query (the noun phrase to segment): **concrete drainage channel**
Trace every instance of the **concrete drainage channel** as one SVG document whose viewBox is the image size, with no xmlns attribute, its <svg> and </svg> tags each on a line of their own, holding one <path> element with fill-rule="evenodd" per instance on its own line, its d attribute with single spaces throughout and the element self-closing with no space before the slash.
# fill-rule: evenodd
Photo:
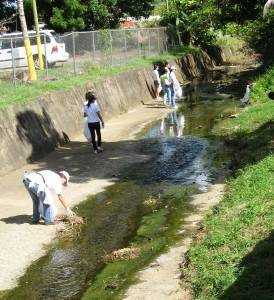
<svg viewBox="0 0 274 300">
<path fill-rule="evenodd" d="M 229 84 L 220 81 L 216 83 L 200 83 L 193 89 L 188 104 L 181 105 L 177 112 L 171 112 L 163 119 L 153 123 L 145 128 L 138 136 L 139 141 L 137 145 L 141 154 L 147 157 L 145 162 L 139 163 L 129 169 L 120 170 L 119 181 L 102 193 L 92 197 L 77 207 L 79 214 L 85 218 L 85 224 L 60 233 L 60 239 L 54 243 L 47 255 L 33 264 L 19 282 L 19 286 L 6 294 L 2 299 L 82 299 L 114 299 L 119 295 L 124 295 L 127 286 L 132 282 L 137 270 L 147 265 L 162 252 L 166 252 L 169 246 L 183 240 L 177 247 L 170 250 L 174 255 L 169 257 L 162 256 L 153 264 L 157 273 L 161 264 L 165 270 L 173 270 L 172 264 L 176 267 L 178 273 L 178 265 L 182 259 L 182 255 L 190 245 L 189 235 L 201 219 L 201 213 L 214 203 L 208 199 L 217 199 L 223 189 L 223 185 L 212 185 L 225 176 L 230 153 L 216 137 L 209 137 L 211 129 L 218 118 L 226 112 L 235 110 L 236 103 L 227 97 L 215 100 L 207 100 L 204 90 L 212 94 L 225 88 L 229 92 Z M 116 262 L 104 260 L 105 255 L 123 247 L 140 247 L 140 256 L 124 263 L 122 273 L 121 266 L 113 266 L 114 274 L 109 270 Z M 145 282 L 144 286 L 133 285 L 127 292 L 127 299 L 147 299 L 141 291 L 148 290 L 146 285 L 155 286 L 151 291 L 155 295 L 147 294 L 148 299 L 155 299 L 156 292 L 161 290 L 153 280 L 148 283 L 148 278 L 153 278 L 149 272 L 140 274 L 140 278 Z M 175 276 L 178 284 L 178 274 L 163 272 L 163 278 Z M 158 296 L 166 297 L 175 289 L 167 289 Z M 191 201 L 193 194 L 199 194 Z M 203 90 L 203 97 L 198 95 Z"/>
</svg>

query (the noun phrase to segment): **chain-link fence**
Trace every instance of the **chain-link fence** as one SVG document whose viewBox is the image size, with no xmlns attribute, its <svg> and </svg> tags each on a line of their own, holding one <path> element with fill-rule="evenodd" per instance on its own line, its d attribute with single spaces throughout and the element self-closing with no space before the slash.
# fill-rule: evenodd
<svg viewBox="0 0 274 300">
<path fill-rule="evenodd" d="M 53 31 L 47 30 L 41 32 L 42 52 L 45 70 L 39 70 L 39 61 L 35 33 L 30 34 L 31 49 L 37 71 L 38 80 L 56 80 L 87 73 L 91 71 L 94 66 L 109 67 L 125 64 L 130 60 L 137 58 L 153 56 L 167 52 L 168 46 L 168 36 L 167 29 L 163 27 L 157 28 L 106 30 L 68 33 L 63 35 L 56 35 Z M 24 41 L 20 33 L 16 33 L 0 37 L 0 88 L 10 88 L 11 82 L 15 88 L 19 84 L 28 81 L 27 64 L 27 59 L 24 45 Z"/>
</svg>

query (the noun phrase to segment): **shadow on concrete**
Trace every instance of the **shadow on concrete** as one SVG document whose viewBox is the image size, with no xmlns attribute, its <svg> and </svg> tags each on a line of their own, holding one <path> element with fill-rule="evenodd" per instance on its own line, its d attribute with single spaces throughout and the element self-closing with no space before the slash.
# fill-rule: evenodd
<svg viewBox="0 0 274 300">
<path fill-rule="evenodd" d="M 58 146 L 63 143 L 69 141 L 68 135 L 63 131 L 63 137 L 61 137 L 55 128 L 51 118 L 43 107 L 42 115 L 38 115 L 36 112 L 29 110 L 24 111 L 17 114 L 17 124 L 16 128 L 18 137 L 21 141 L 32 145 L 32 152 L 28 159 L 28 162 L 31 162 L 42 157 L 47 153 L 54 150 Z"/>
<path fill-rule="evenodd" d="M 155 90 L 154 92 L 154 87 L 151 83 L 150 85 L 146 79 L 146 85 L 149 92 L 152 98 L 155 99 L 156 97 Z"/>
<path fill-rule="evenodd" d="M 13 216 L 5 218 L 0 219 L 0 221 L 1 221 L 8 224 L 24 224 L 28 223 L 31 224 L 32 222 L 31 215 L 16 215 L 18 216 Z"/>
<path fill-rule="evenodd" d="M 169 108 L 162 102 L 162 103 L 158 101 L 155 103 L 144 104 L 145 107 L 148 108 L 159 108 L 161 109 L 165 108 Z M 162 101 L 164 101 L 163 98 Z"/>
<path fill-rule="evenodd" d="M 39 166 L 39 170 L 48 169 L 55 171 L 66 170 L 70 173 L 70 181 L 73 183 L 84 183 L 96 179 L 100 179 L 115 178 L 122 168 L 127 166 L 132 163 L 141 160 L 142 154 L 139 153 L 142 141 L 138 141 L 130 140 L 117 142 L 107 143 L 103 142 L 104 152 L 94 155 L 91 143 L 87 142 L 80 142 L 74 141 L 58 148 L 52 153 L 37 162 Z"/>
<path fill-rule="evenodd" d="M 230 300 L 235 299 L 242 300 L 246 299 L 251 300 L 269 300 L 273 299 L 274 291 L 274 230 L 266 239 L 259 242 L 255 247 L 252 252 L 245 257 L 240 264 L 239 268 L 244 270 L 235 283 L 227 289 L 224 293 L 219 299 L 222 300 Z"/>
</svg>

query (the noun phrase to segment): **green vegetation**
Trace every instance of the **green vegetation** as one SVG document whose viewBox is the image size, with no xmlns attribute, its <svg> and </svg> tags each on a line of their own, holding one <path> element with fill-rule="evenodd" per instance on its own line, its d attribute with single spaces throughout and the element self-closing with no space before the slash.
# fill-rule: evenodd
<svg viewBox="0 0 274 300">
<path fill-rule="evenodd" d="M 226 194 L 223 202 L 213 210 L 207 218 L 203 231 L 188 254 L 189 265 L 183 272 L 195 294 L 196 299 L 273 299 L 274 289 L 273 283 L 274 265 L 273 247 L 274 205 L 274 171 L 273 141 L 274 131 L 274 102 L 267 99 L 267 93 L 274 90 L 274 68 L 271 68 L 266 74 L 257 80 L 252 95 L 252 105 L 243 111 L 238 118 L 226 120 L 213 129 L 213 133 L 225 138 L 228 144 L 234 149 L 235 155 L 233 162 L 234 177 L 229 180 Z"/>
<path fill-rule="evenodd" d="M 127 247 L 142 249 L 140 255 L 135 258 L 130 260 L 107 263 L 103 269 L 96 277 L 82 298 L 84 300 L 100 299 L 104 300 L 111 299 L 119 299 L 128 286 L 136 281 L 135 274 L 161 253 L 167 250 L 170 245 L 179 238 L 178 231 L 182 223 L 183 216 L 190 211 L 189 202 L 188 200 L 192 189 L 184 187 L 173 187 L 168 189 L 164 193 L 153 196 L 149 196 L 143 203 L 145 212 L 135 236 Z"/>
<path fill-rule="evenodd" d="M 40 19 L 49 27 L 61 32 L 82 30 L 104 28 L 113 28 L 119 26 L 120 18 L 128 16 L 139 18 L 142 16 L 147 17 L 149 16 L 153 9 L 154 0 L 110 0 L 106 1 L 90 0 L 37 0 L 38 11 Z M 10 15 L 16 12 L 16 0 L 4 0 L 0 8 L 0 20 L 5 17 Z M 24 3 L 26 15 L 29 27 L 33 27 L 32 0 L 25 0 Z M 16 25 L 14 24 L 9 25 L 14 29 Z"/>
<path fill-rule="evenodd" d="M 79 298 L 85 290 L 84 299 L 114 299 L 122 293 L 133 282 L 136 272 L 148 264 L 151 260 L 164 251 L 179 238 L 177 232 L 182 223 L 183 217 L 192 210 L 189 204 L 190 195 L 194 192 L 195 188 L 163 185 L 151 186 L 139 185 L 131 181 L 121 181 L 109 187 L 103 192 L 97 195 L 89 197 L 86 201 L 74 208 L 85 221 L 83 225 L 76 225 L 67 230 L 60 232 L 58 237 L 48 248 L 47 254 L 32 264 L 18 282 L 18 287 L 0 294 L 0 299 L 4 300 L 13 299 L 21 300 L 30 299 L 41 299 L 46 294 L 50 297 L 56 299 L 72 291 L 73 298 Z M 124 247 L 140 248 L 141 252 L 139 256 L 130 260 L 104 263 L 103 256 Z M 69 268 L 64 269 L 55 259 L 61 254 L 64 260 L 69 258 L 73 255 Z M 75 297 L 75 290 L 80 294 Z M 69 285 L 70 289 L 65 288 Z"/>
<path fill-rule="evenodd" d="M 273 33 L 274 17 L 274 12 L 270 11 L 269 15 L 264 20 L 263 15 L 263 6 L 267 0 L 246 0 L 242 1 L 228 0 L 211 0 L 207 1 L 199 0 L 174 0 L 169 2 L 169 7 L 164 3 L 156 9 L 162 16 L 161 24 L 173 28 L 170 33 L 178 43 L 189 44 L 205 48 L 222 45 L 218 43 L 217 38 L 219 30 L 225 35 L 229 35 L 238 38 L 242 39 L 252 48 L 257 52 L 262 54 L 266 58 L 273 58 L 274 37 Z"/>
</svg>

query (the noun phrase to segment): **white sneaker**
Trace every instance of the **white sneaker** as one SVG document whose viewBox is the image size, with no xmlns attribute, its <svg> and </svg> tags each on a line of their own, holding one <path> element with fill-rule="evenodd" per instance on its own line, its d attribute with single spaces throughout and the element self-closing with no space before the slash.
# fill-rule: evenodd
<svg viewBox="0 0 274 300">
<path fill-rule="evenodd" d="M 98 154 L 98 150 L 94 150 L 94 154 Z"/>
<path fill-rule="evenodd" d="M 102 147 L 97 147 L 97 149 L 101 152 L 105 151 L 104 150 Z"/>
</svg>

